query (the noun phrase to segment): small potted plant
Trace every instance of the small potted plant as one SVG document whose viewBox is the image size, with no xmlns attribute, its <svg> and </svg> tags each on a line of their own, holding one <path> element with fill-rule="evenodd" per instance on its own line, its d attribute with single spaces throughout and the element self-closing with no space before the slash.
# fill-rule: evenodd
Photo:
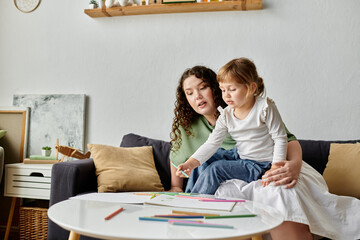
<svg viewBox="0 0 360 240">
<path fill-rule="evenodd" d="M 42 155 L 46 156 L 50 156 L 51 152 L 51 147 L 47 146 L 43 146 L 45 147 L 42 147 Z"/>
<path fill-rule="evenodd" d="M 96 0 L 91 0 L 89 3 L 89 8 L 92 9 L 98 8 L 98 4 Z"/>
</svg>

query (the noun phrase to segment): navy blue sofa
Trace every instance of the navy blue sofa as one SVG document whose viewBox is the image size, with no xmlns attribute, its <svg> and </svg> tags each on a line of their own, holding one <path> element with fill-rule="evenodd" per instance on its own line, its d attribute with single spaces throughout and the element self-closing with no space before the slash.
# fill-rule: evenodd
<svg viewBox="0 0 360 240">
<path fill-rule="evenodd" d="M 97 192 L 97 178 L 95 174 L 95 168 L 93 158 L 69 162 L 63 162 L 55 164 L 52 169 L 51 186 L 50 206 L 54 204 L 80 194 L 92 192 Z M 119 147 L 128 147 L 151 146 L 153 147 L 155 165 L 165 190 L 169 190 L 171 185 L 171 180 L 169 158 L 170 143 L 165 141 L 148 138 L 131 133 L 124 136 Z M 360 142 L 360 140 L 338 141 L 299 140 L 303 153 L 303 159 L 320 173 L 322 174 L 327 164 L 330 146 L 331 143 L 351 143 Z M 67 240 L 70 233 L 49 220 L 48 227 L 48 240 Z M 81 239 L 95 239 L 89 237 L 81 236 Z"/>
</svg>

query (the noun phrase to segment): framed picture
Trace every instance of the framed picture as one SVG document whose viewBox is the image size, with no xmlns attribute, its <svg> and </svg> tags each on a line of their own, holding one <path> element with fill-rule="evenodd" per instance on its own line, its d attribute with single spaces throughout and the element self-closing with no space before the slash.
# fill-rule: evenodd
<svg viewBox="0 0 360 240">
<path fill-rule="evenodd" d="M 50 146 L 53 150 L 50 155 L 55 156 L 55 147 L 57 139 L 59 139 L 59 144 L 69 146 L 84 152 L 85 134 L 85 112 L 86 94 L 17 94 L 13 96 L 13 105 L 19 107 L 28 107 L 30 112 L 29 125 L 29 138 L 28 151 L 29 155 L 41 155 L 41 149 L 45 146 Z"/>
<path fill-rule="evenodd" d="M 5 164 L 12 163 L 17 163 L 22 162 L 27 155 L 28 134 L 29 112 L 29 108 L 19 107 L 0 107 L 0 130 L 6 130 L 6 134 L 0 139 L 0 146 L 3 147 L 5 155 Z"/>
</svg>

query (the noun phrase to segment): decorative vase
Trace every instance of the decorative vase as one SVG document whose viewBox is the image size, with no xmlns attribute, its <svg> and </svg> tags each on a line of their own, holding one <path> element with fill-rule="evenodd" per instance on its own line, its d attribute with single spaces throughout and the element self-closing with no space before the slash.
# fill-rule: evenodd
<svg viewBox="0 0 360 240">
<path fill-rule="evenodd" d="M 95 4 L 89 4 L 89 9 L 93 9 L 97 8 L 97 5 Z"/>
<path fill-rule="evenodd" d="M 50 156 L 51 152 L 51 150 L 44 150 L 43 148 L 42 153 L 42 155 L 47 157 Z"/>
</svg>

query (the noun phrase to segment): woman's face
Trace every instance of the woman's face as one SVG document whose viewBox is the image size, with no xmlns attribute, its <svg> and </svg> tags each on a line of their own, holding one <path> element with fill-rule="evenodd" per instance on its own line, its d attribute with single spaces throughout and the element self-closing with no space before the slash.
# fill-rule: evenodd
<svg viewBox="0 0 360 240">
<path fill-rule="evenodd" d="M 216 109 L 212 91 L 210 87 L 203 80 L 196 77 L 192 75 L 184 80 L 183 85 L 183 89 L 185 93 L 187 100 L 192 108 L 193 108 L 195 112 L 204 116 L 208 120 L 211 125 L 214 125 L 216 121 L 215 115 Z"/>
</svg>

